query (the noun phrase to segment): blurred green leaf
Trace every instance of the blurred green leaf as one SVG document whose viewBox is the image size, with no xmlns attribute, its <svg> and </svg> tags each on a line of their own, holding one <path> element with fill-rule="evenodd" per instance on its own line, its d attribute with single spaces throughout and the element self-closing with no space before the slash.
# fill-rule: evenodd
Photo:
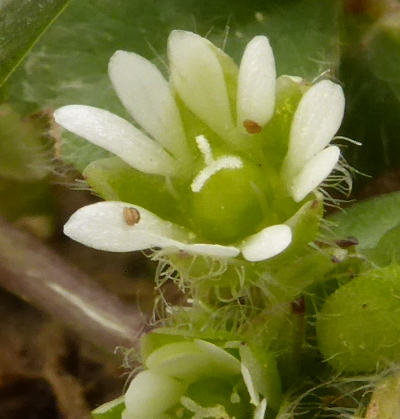
<svg viewBox="0 0 400 419">
<path fill-rule="evenodd" d="M 53 200 L 51 196 L 50 188 L 48 184 L 44 182 L 22 182 L 11 180 L 7 180 L 0 178 L 0 214 L 9 220 L 12 221 L 16 220 L 21 217 L 36 215 L 49 215 L 54 211 L 53 204 Z"/>
<path fill-rule="evenodd" d="M 136 52 L 155 62 L 163 71 L 167 36 L 172 29 L 185 29 L 207 36 L 218 46 L 222 47 L 238 61 L 247 42 L 256 34 L 268 34 L 275 53 L 279 74 L 295 74 L 312 79 L 325 70 L 335 69 L 338 63 L 338 18 L 341 6 L 339 1 L 325 0 L 282 0 L 278 5 L 276 1 L 254 0 L 247 2 L 240 0 L 203 1 L 189 0 L 151 0 L 144 2 L 137 0 L 90 0 L 86 1 L 72 0 L 67 10 L 36 46 L 24 64 L 7 84 L 10 99 L 37 103 L 39 106 L 56 107 L 68 104 L 79 103 L 102 107 L 127 118 L 126 113 L 113 92 L 107 76 L 107 64 L 110 57 L 118 48 Z M 84 164 L 99 158 L 100 150 L 90 145 L 81 149 L 82 142 L 73 140 L 69 134 L 65 139 L 64 155 L 67 160 L 74 163 L 81 169 Z"/>
<path fill-rule="evenodd" d="M 400 100 L 400 12 L 396 11 L 387 15 L 375 24 L 366 35 L 364 40 L 365 44 L 367 58 L 370 68 L 377 78 L 386 82 L 397 96 L 398 100 Z"/>
<path fill-rule="evenodd" d="M 20 63 L 38 39 L 43 33 L 55 20 L 66 7 L 68 0 L 2 0 L 0 3 L 0 49 L 1 53 L 0 68 L 0 87 Z"/>
<path fill-rule="evenodd" d="M 360 242 L 358 247 L 360 250 L 376 248 L 380 240 L 391 230 L 400 225 L 400 192 L 390 193 L 369 200 L 358 203 L 347 209 L 337 213 L 328 219 L 337 225 L 333 229 L 333 237 L 340 239 L 353 236 Z"/>
<path fill-rule="evenodd" d="M 342 134 L 362 142 L 362 147 L 348 147 L 344 153 L 349 162 L 359 170 L 372 176 L 379 175 L 390 168 L 398 167 L 398 156 L 400 152 L 400 143 L 397 138 L 400 127 L 400 14 L 398 8 L 391 2 L 355 2 L 372 8 L 376 13 L 381 6 L 383 13 L 368 17 L 362 13 L 347 17 L 343 21 L 344 30 L 342 35 L 344 50 L 339 76 L 343 84 L 346 97 L 346 111 L 344 123 L 341 130 Z M 357 183 L 365 183 L 366 179 L 358 178 Z M 390 7 L 386 10 L 388 3 Z"/>
<path fill-rule="evenodd" d="M 7 179 L 11 179 L 21 181 L 30 181 L 42 179 L 50 172 L 52 165 L 52 158 L 49 140 L 44 134 L 49 128 L 49 117 L 45 114 L 40 114 L 32 115 L 22 120 L 21 117 L 11 106 L 4 104 L 0 106 L 0 176 Z"/>
<path fill-rule="evenodd" d="M 375 248 L 368 251 L 367 254 L 371 260 L 380 266 L 385 266 L 390 264 L 393 262 L 400 262 L 400 224 L 385 233 Z"/>
</svg>

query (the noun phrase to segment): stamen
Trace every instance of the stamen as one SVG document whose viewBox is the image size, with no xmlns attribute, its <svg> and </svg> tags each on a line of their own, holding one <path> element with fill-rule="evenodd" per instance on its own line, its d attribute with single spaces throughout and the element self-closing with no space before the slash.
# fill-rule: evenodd
<svg viewBox="0 0 400 419">
<path fill-rule="evenodd" d="M 126 207 L 124 208 L 123 209 L 123 217 L 127 225 L 132 226 L 136 224 L 140 221 L 140 214 L 138 210 L 136 208 L 132 207 Z"/>
<path fill-rule="evenodd" d="M 243 125 L 246 130 L 249 134 L 256 134 L 261 132 L 262 130 L 262 126 L 261 126 L 256 122 L 255 121 L 246 119 L 243 123 Z"/>
<path fill-rule="evenodd" d="M 196 137 L 196 142 L 199 149 L 202 154 L 203 154 L 206 165 L 209 165 L 214 161 L 212 152 L 211 147 L 207 139 L 202 135 Z"/>
</svg>

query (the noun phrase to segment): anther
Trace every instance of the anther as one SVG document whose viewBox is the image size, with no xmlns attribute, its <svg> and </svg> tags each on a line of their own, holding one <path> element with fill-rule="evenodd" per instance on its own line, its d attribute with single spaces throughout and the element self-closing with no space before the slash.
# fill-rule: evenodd
<svg viewBox="0 0 400 419">
<path fill-rule="evenodd" d="M 140 214 L 138 210 L 136 208 L 132 207 L 127 207 L 123 208 L 123 216 L 125 221 L 127 225 L 132 226 L 138 223 L 140 219 Z"/>
<path fill-rule="evenodd" d="M 246 130 L 249 134 L 256 134 L 261 132 L 262 130 L 262 126 L 260 126 L 257 122 L 250 120 L 245 120 L 243 123 L 243 125 Z"/>
</svg>

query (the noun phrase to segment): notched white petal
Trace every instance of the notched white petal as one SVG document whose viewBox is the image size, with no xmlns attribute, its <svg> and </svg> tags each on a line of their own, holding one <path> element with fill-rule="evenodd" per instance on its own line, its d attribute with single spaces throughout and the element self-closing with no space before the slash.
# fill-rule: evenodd
<svg viewBox="0 0 400 419">
<path fill-rule="evenodd" d="M 177 157 L 187 157 L 188 151 L 180 115 L 168 83 L 154 64 L 137 54 L 124 51 L 117 51 L 111 58 L 109 64 L 109 75 L 115 90 L 121 101 L 138 124 L 169 151 Z"/>
<path fill-rule="evenodd" d="M 214 46 L 207 40 L 191 32 L 176 30 L 170 34 L 168 41 L 168 53 L 171 75 L 171 82 L 186 105 L 193 112 L 204 122 L 219 134 L 223 136 L 233 128 L 233 123 L 225 80 L 222 68 L 214 50 Z"/>
<path fill-rule="evenodd" d="M 54 113 L 54 117 L 57 123 L 66 129 L 113 153 L 133 167 L 145 173 L 168 175 L 173 175 L 176 170 L 176 161 L 159 145 L 153 141 L 127 121 L 105 110 L 89 106 L 79 105 L 69 105 L 57 109 Z"/>
<path fill-rule="evenodd" d="M 175 239 L 181 240 L 186 237 L 186 232 L 174 224 L 161 219 L 149 211 L 139 206 L 117 201 L 105 201 L 86 206 L 81 208 L 75 212 L 64 226 L 64 233 L 71 238 L 87 246 L 102 250 L 117 252 L 123 252 L 139 250 L 154 247 L 164 247 L 175 243 Z M 133 208 L 140 214 L 140 218 L 138 222 L 131 226 L 126 218 L 126 208 Z"/>
<path fill-rule="evenodd" d="M 255 36 L 248 44 L 244 52 L 240 65 L 238 81 L 237 106 L 237 115 L 238 125 L 241 129 L 246 121 L 251 121 L 261 127 L 267 123 L 272 116 L 274 110 L 275 100 L 276 72 L 273 53 L 267 37 L 263 36 Z"/>
<path fill-rule="evenodd" d="M 276 225 L 265 228 L 259 232 L 245 239 L 240 247 L 243 255 L 246 260 L 253 262 L 269 259 L 277 255 L 287 248 L 291 242 L 292 238 L 292 233 L 290 227 L 284 224 Z"/>
<path fill-rule="evenodd" d="M 256 406 L 260 403 L 259 399 L 259 395 L 255 388 L 250 372 L 246 366 L 242 362 L 241 364 L 241 370 L 242 376 L 247 388 L 248 392 L 250 396 L 250 402 L 254 405 Z"/>
<path fill-rule="evenodd" d="M 267 408 L 267 400 L 265 399 L 263 399 L 259 404 L 256 409 L 254 414 L 253 419 L 264 419 L 266 410 Z"/>
<path fill-rule="evenodd" d="M 190 232 L 189 232 L 175 224 L 164 220 L 147 210 L 139 206 L 117 201 L 106 201 L 82 207 L 73 214 L 64 227 L 64 233 L 71 238 L 85 245 L 96 249 L 115 252 L 127 252 L 157 247 L 169 249 L 173 252 L 182 251 L 191 254 L 197 254 L 220 258 L 236 257 L 240 251 L 235 247 L 198 243 L 190 244 Z M 140 216 L 135 218 L 136 222 L 132 224 L 131 217 L 127 218 L 127 209 L 131 209 Z"/>
<path fill-rule="evenodd" d="M 196 244 L 190 244 L 182 246 L 182 250 L 189 253 L 212 257 L 215 258 L 229 258 L 238 256 L 240 252 L 238 248 L 231 246 L 227 246 L 212 244 L 206 244 L 198 243 Z"/>
<path fill-rule="evenodd" d="M 335 135 L 341 124 L 343 117 L 345 105 L 345 100 L 342 87 L 328 80 L 323 80 L 312 86 L 304 95 L 301 100 L 295 113 L 291 128 L 288 154 L 286 163 L 293 167 L 291 171 L 298 172 L 306 162 L 326 147 Z"/>
<path fill-rule="evenodd" d="M 296 202 L 300 202 L 322 182 L 327 178 L 339 160 L 340 154 L 340 149 L 336 146 L 330 146 L 319 153 L 315 156 L 306 164 L 302 170 L 294 179 L 290 189 L 293 198 Z"/>
<path fill-rule="evenodd" d="M 164 412 L 173 406 L 178 403 L 187 386 L 183 382 L 167 376 L 150 371 L 142 371 L 131 382 L 125 395 L 125 405 L 128 412 L 134 417 L 142 418 L 151 417 L 161 417 Z"/>
</svg>

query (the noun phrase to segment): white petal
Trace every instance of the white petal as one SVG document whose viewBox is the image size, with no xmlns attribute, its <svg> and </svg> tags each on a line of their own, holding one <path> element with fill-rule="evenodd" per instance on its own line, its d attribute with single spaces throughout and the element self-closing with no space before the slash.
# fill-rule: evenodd
<svg viewBox="0 0 400 419">
<path fill-rule="evenodd" d="M 162 413 L 178 403 L 186 388 L 185 384 L 173 378 L 149 371 L 142 371 L 131 382 L 125 395 L 125 405 L 128 413 L 135 417 L 161 417 Z"/>
<path fill-rule="evenodd" d="M 234 375 L 239 373 L 240 369 L 240 361 L 228 352 L 218 346 L 211 343 L 207 341 L 200 339 L 195 339 L 194 341 L 197 346 L 206 353 L 207 353 L 210 358 L 217 365 L 219 369 L 223 370 L 225 375 Z"/>
<path fill-rule="evenodd" d="M 267 400 L 265 399 L 263 399 L 259 404 L 256 409 L 254 414 L 253 419 L 264 419 L 267 406 Z"/>
<path fill-rule="evenodd" d="M 238 248 L 231 246 L 226 246 L 214 244 L 203 244 L 199 243 L 197 244 L 190 244 L 182 246 L 181 250 L 185 251 L 189 253 L 207 256 L 218 258 L 226 258 L 235 257 L 239 255 L 240 251 Z"/>
<path fill-rule="evenodd" d="M 272 116 L 274 110 L 276 77 L 275 63 L 273 53 L 267 37 L 263 36 L 255 36 L 248 44 L 243 55 L 240 66 L 238 82 L 237 110 L 239 127 L 243 127 L 243 121 L 248 120 L 255 122 L 260 126 L 265 125 Z"/>
<path fill-rule="evenodd" d="M 176 161 L 160 146 L 127 121 L 105 110 L 89 106 L 79 105 L 69 105 L 57 109 L 54 113 L 54 117 L 57 123 L 68 130 L 109 151 L 118 156 L 127 163 L 138 170 L 147 173 L 166 175 L 172 175 L 175 171 Z"/>
<path fill-rule="evenodd" d="M 340 149 L 336 146 L 330 146 L 319 153 L 315 156 L 306 164 L 302 170 L 294 179 L 290 189 L 291 195 L 296 202 L 300 202 L 302 200 L 320 184 L 331 172 L 339 159 L 340 153 Z"/>
<path fill-rule="evenodd" d="M 242 376 L 247 388 L 248 392 L 250 396 L 250 401 L 253 405 L 257 406 L 260 402 L 259 399 L 259 395 L 254 386 L 254 385 L 250 372 L 246 366 L 242 362 L 241 365 L 241 370 Z"/>
<path fill-rule="evenodd" d="M 225 377 L 240 374 L 240 362 L 230 354 L 217 346 L 205 341 L 199 340 L 192 342 L 176 342 L 164 345 L 152 352 L 147 358 L 145 362 L 146 367 L 151 370 L 158 373 L 187 381 L 195 381 L 205 377 Z"/>
<path fill-rule="evenodd" d="M 188 108 L 220 135 L 224 136 L 233 126 L 227 89 L 222 68 L 210 42 L 196 34 L 189 32 L 175 30 L 170 35 L 168 41 L 168 54 L 171 72 L 171 80 L 179 95 L 183 100 Z"/>
<path fill-rule="evenodd" d="M 188 253 L 206 255 L 222 258 L 237 256 L 239 252 L 238 248 L 209 244 L 188 244 L 190 233 L 173 223 L 163 220 L 140 206 L 122 202 L 106 201 L 86 206 L 81 208 L 73 214 L 64 227 L 64 233 L 71 238 L 87 246 L 101 250 L 117 252 L 124 252 L 140 250 L 156 247 L 169 248 L 174 252 L 180 250 Z M 133 225 L 128 225 L 123 212 L 127 208 L 135 208 L 140 215 L 139 221 Z"/>
<path fill-rule="evenodd" d="M 188 151 L 185 137 L 178 109 L 167 82 L 154 64 L 137 54 L 124 51 L 117 51 L 111 58 L 109 64 L 109 74 L 116 93 L 137 123 L 169 151 L 176 156 L 186 156 Z"/>
<path fill-rule="evenodd" d="M 291 128 L 288 153 L 286 163 L 289 167 L 289 172 L 296 174 L 304 165 L 307 161 L 326 147 L 332 139 L 339 128 L 343 118 L 345 104 L 345 100 L 342 88 L 338 85 L 328 80 L 324 80 L 312 86 L 304 95 L 301 100 L 295 113 Z"/>
<path fill-rule="evenodd" d="M 292 235 L 290 227 L 284 224 L 275 225 L 265 228 L 259 232 L 245 239 L 241 246 L 241 250 L 244 258 L 252 262 L 264 260 L 272 257 L 280 253 L 288 247 L 292 239 Z"/>
</svg>

